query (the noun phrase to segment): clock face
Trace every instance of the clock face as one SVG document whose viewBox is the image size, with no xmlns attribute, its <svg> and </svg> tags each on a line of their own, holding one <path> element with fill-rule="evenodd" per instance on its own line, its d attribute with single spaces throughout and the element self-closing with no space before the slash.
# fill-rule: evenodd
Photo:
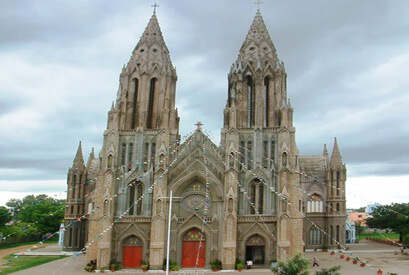
<svg viewBox="0 0 409 275">
<path fill-rule="evenodd" d="M 205 196 L 196 194 L 192 195 L 190 195 L 184 198 L 181 203 L 182 203 L 182 208 L 190 212 L 201 211 L 203 211 L 205 207 Z"/>
</svg>

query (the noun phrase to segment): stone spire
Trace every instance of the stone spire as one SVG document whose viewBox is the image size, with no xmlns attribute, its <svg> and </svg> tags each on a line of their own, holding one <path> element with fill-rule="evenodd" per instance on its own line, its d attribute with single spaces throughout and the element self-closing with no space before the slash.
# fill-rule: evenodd
<svg viewBox="0 0 409 275">
<path fill-rule="evenodd" d="M 335 136 L 334 140 L 334 144 L 332 153 L 331 158 L 331 164 L 342 164 L 342 159 L 337 142 L 337 138 Z"/>
<path fill-rule="evenodd" d="M 168 51 L 168 49 L 165 43 L 165 41 L 160 28 L 156 13 L 154 13 L 151 18 L 146 28 L 134 50 L 134 53 L 141 45 L 145 44 L 147 47 L 151 47 L 153 44 L 157 44 L 162 47 Z"/>
<path fill-rule="evenodd" d="M 76 154 L 76 155 L 73 162 L 73 167 L 77 166 L 78 165 L 83 166 L 84 164 L 84 160 L 82 150 L 81 140 L 79 143 L 79 144 Z"/>
<path fill-rule="evenodd" d="M 323 153 L 323 157 L 324 155 L 327 159 L 329 155 L 328 153 L 327 146 L 328 145 L 324 144 Z"/>
<path fill-rule="evenodd" d="M 260 67 L 265 65 L 265 61 L 277 60 L 276 49 L 272 41 L 267 29 L 260 11 L 257 11 L 256 16 L 255 16 L 248 32 L 246 38 L 241 47 L 238 59 L 242 62 L 253 61 L 255 67 L 258 63 Z"/>
</svg>

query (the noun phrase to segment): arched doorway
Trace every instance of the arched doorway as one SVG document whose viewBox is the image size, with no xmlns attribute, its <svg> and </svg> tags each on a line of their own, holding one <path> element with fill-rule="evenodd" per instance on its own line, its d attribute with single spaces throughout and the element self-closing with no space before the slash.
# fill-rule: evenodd
<svg viewBox="0 0 409 275">
<path fill-rule="evenodd" d="M 138 237 L 134 236 L 129 236 L 131 237 L 126 238 L 123 243 L 123 267 L 126 268 L 133 268 L 140 267 L 143 255 L 143 249 L 142 242 Z"/>
<path fill-rule="evenodd" d="M 206 239 L 204 234 L 197 228 L 193 228 L 187 232 L 183 238 L 182 257 L 182 267 L 205 267 L 205 257 Z"/>
<path fill-rule="evenodd" d="M 255 265 L 264 265 L 265 263 L 265 242 L 264 238 L 259 235 L 256 234 L 249 238 L 246 243 L 246 261 L 250 260 L 253 261 L 254 266 Z"/>
</svg>

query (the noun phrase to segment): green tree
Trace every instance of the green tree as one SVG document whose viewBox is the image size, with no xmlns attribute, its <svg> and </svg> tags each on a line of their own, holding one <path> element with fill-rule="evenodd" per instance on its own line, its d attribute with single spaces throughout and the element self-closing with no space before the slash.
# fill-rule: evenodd
<svg viewBox="0 0 409 275">
<path fill-rule="evenodd" d="M 316 275 L 341 275 L 341 273 L 339 272 L 341 268 L 341 266 L 335 266 L 333 267 L 328 269 L 324 268 L 320 271 L 318 271 L 317 270 Z"/>
<path fill-rule="evenodd" d="M 12 199 L 7 202 L 7 205 L 12 208 L 14 208 L 14 213 L 16 213 L 16 219 L 24 223 L 35 224 L 39 235 L 45 234 L 46 233 L 58 231 L 60 223 L 64 216 L 64 200 L 58 200 L 43 194 L 35 196 L 33 195 L 29 195 L 20 200 L 18 199 Z"/>
<path fill-rule="evenodd" d="M 394 232 L 399 234 L 399 241 L 403 242 L 403 236 L 409 233 L 409 203 L 394 203 L 390 205 L 380 206 L 375 208 L 372 214 L 373 217 L 366 220 L 367 225 L 372 228 L 385 229 L 392 229 Z"/>
<path fill-rule="evenodd" d="M 277 266 L 272 267 L 272 271 L 279 275 L 306 275 L 310 274 L 309 266 L 310 264 L 309 260 L 303 257 L 302 254 L 296 254 L 295 256 L 288 260 L 289 261 L 283 262 L 279 261 Z"/>
<path fill-rule="evenodd" d="M 39 237 L 41 235 L 40 232 L 37 227 L 36 224 L 30 224 L 22 222 L 9 226 L 5 226 L 5 227 L 1 229 L 1 235 L 5 237 L 9 236 L 10 234 L 10 238 L 21 238 L 33 236 Z"/>
<path fill-rule="evenodd" d="M 0 228 L 4 226 L 5 224 L 11 220 L 11 212 L 6 207 L 2 206 L 0 206 Z"/>
</svg>

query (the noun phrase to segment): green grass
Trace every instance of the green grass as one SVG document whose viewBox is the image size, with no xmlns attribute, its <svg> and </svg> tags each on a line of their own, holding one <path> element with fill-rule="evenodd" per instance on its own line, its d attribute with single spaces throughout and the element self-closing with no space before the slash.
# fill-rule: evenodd
<svg viewBox="0 0 409 275">
<path fill-rule="evenodd" d="M 368 237 L 379 239 L 386 239 L 395 240 L 399 240 L 399 234 L 395 233 L 371 233 L 369 234 L 361 234 L 358 236 L 357 237 L 358 240 L 362 240 Z"/>
<path fill-rule="evenodd" d="M 0 250 L 5 249 L 11 248 L 18 247 L 26 245 L 34 245 L 39 243 L 39 241 L 31 241 L 29 242 L 25 242 L 9 244 L 4 244 L 0 245 Z M 58 236 L 55 236 L 49 240 L 45 241 L 43 241 L 44 244 L 53 243 L 57 243 L 58 241 Z"/>
<path fill-rule="evenodd" d="M 64 256 L 19 256 L 19 258 L 14 258 L 13 254 L 11 254 L 3 258 L 7 261 L 10 259 L 13 261 L 9 262 L 6 262 L 2 267 L 0 271 L 0 274 L 8 274 L 33 267 L 49 262 L 60 259 L 66 257 Z"/>
</svg>

